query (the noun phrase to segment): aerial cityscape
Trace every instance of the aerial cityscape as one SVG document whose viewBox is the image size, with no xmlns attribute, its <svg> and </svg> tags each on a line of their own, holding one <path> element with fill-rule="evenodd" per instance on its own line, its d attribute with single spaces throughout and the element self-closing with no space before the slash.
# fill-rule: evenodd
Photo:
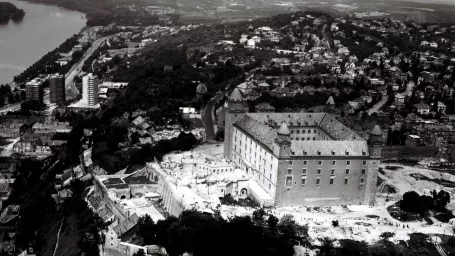
<svg viewBox="0 0 455 256">
<path fill-rule="evenodd" d="M 455 255 L 455 36 L 455 2 L 422 0 L 386 1 L 359 0 L 295 1 L 269 0 L 143 0 L 139 1 L 87 0 L 5 0 L 0 6 L 0 255 L 79 256 L 232 256 L 442 256 Z"/>
</svg>

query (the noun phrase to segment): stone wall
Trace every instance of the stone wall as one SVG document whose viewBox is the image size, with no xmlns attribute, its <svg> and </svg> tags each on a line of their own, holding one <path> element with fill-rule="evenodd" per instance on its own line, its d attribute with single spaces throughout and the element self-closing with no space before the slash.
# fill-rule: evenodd
<svg viewBox="0 0 455 256">
<path fill-rule="evenodd" d="M 152 164 L 147 163 L 147 170 L 150 174 L 152 179 L 153 180 L 157 181 L 156 193 L 160 194 L 162 198 L 162 202 L 166 210 L 170 215 L 179 216 L 184 209 L 182 202 L 175 195 L 173 186 L 170 181 L 166 179 L 166 175 L 160 168 L 157 164 L 151 163 Z"/>
<path fill-rule="evenodd" d="M 365 199 L 367 178 L 370 172 L 368 162 L 369 158 L 355 158 L 335 157 L 331 158 L 300 160 L 293 160 L 292 167 L 287 160 L 279 160 L 277 179 L 277 188 L 275 202 L 275 206 L 293 206 L 297 205 L 318 206 L 357 204 L 363 204 Z M 347 177 L 349 184 L 344 184 Z M 303 174 L 303 169 L 306 169 L 306 175 Z M 333 168 L 335 171 L 333 176 L 331 172 Z M 346 174 L 346 169 L 349 169 L 349 174 Z M 305 184 L 302 184 L 302 179 L 305 179 Z M 347 160 L 351 163 L 347 167 Z M 318 169 L 322 171 L 318 175 Z M 318 161 L 322 161 L 320 166 Z M 335 165 L 331 162 L 335 160 Z M 362 172 L 365 168 L 365 174 Z M 319 178 L 319 184 L 316 183 Z M 333 184 L 330 183 L 333 178 Z"/>
</svg>

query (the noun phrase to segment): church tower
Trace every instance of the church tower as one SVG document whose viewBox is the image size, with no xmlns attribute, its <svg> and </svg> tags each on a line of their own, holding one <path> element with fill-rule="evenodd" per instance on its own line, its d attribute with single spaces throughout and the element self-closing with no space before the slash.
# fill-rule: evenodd
<svg viewBox="0 0 455 256">
<path fill-rule="evenodd" d="M 382 131 L 378 124 L 370 132 L 368 141 L 369 153 L 368 169 L 366 183 L 364 202 L 363 204 L 374 205 L 375 201 L 378 173 L 381 157 L 381 148 L 383 144 Z"/>
<path fill-rule="evenodd" d="M 235 88 L 228 98 L 228 99 L 225 103 L 225 118 L 224 141 L 224 157 L 229 160 L 232 160 L 231 157 L 233 130 L 233 125 L 243 114 L 248 112 L 248 106 L 244 100 L 239 89 Z"/>
</svg>

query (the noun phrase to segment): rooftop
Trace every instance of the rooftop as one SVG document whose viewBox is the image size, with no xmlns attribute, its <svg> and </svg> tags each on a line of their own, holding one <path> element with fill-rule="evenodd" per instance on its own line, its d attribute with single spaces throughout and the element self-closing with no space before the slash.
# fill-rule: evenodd
<svg viewBox="0 0 455 256">
<path fill-rule="evenodd" d="M 291 141 L 292 144 L 291 149 L 295 155 L 303 155 L 304 149 L 308 146 L 307 154 L 318 154 L 318 148 L 327 155 L 332 155 L 331 148 L 337 148 L 336 154 L 344 156 L 346 151 L 351 155 L 364 155 L 364 152 L 368 153 L 368 149 L 366 141 L 359 136 L 354 132 L 330 115 L 325 113 L 247 113 L 240 118 L 234 125 L 238 127 L 256 139 L 265 146 L 273 151 L 274 142 L 277 137 L 278 133 L 283 134 L 288 134 L 289 128 L 298 127 L 316 127 L 327 133 L 333 139 L 328 141 L 324 140 L 304 141 Z M 282 124 L 280 128 L 277 127 Z"/>
<path fill-rule="evenodd" d="M 235 88 L 231 94 L 228 99 L 231 101 L 242 101 L 243 99 L 243 98 L 239 89 L 237 88 Z"/>
</svg>

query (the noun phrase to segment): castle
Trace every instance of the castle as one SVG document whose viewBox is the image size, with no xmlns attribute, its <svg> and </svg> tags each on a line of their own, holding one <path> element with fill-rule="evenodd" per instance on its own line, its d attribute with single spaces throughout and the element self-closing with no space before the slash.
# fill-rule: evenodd
<svg viewBox="0 0 455 256">
<path fill-rule="evenodd" d="M 362 138 L 327 113 L 248 113 L 248 107 L 239 89 L 235 88 L 225 103 L 225 123 L 224 156 L 245 170 L 249 177 L 257 182 L 262 189 L 272 198 L 269 204 L 276 206 L 291 206 L 302 205 L 315 206 L 361 204 L 374 205 L 379 165 L 381 156 L 382 132 L 378 125 L 371 131 L 368 141 Z"/>
</svg>

